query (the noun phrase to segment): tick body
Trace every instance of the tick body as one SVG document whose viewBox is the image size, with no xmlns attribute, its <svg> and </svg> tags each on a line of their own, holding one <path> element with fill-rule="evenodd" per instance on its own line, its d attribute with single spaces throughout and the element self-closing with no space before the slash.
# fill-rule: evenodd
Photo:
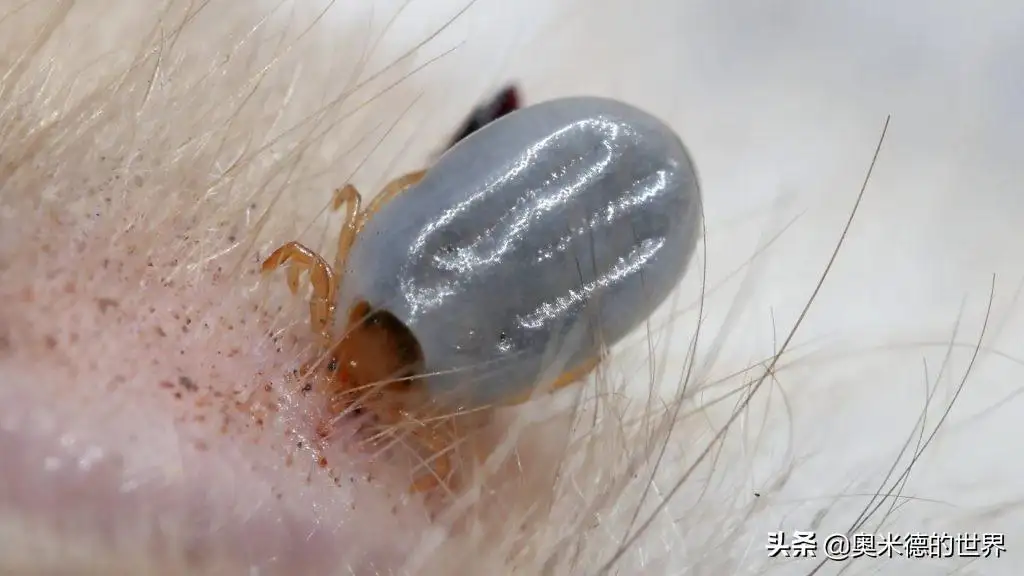
<svg viewBox="0 0 1024 576">
<path fill-rule="evenodd" d="M 341 339 L 331 345 L 339 391 L 383 385 L 366 406 L 386 420 L 410 419 L 421 406 L 443 407 L 448 412 L 519 402 L 539 387 L 558 387 L 577 380 L 597 364 L 605 347 L 613 345 L 646 320 L 676 286 L 686 269 L 700 234 L 701 202 L 696 170 L 681 140 L 661 121 L 627 104 L 603 98 L 567 98 L 534 105 L 500 117 L 458 141 L 429 169 L 393 183 L 365 210 L 360 210 L 354 189 L 346 187 L 350 208 L 334 268 L 301 245 L 289 244 L 276 251 L 263 266 L 268 271 L 289 258 L 309 268 L 315 289 L 310 312 L 318 328 Z M 444 443 L 426 432 L 420 438 L 433 449 Z M 289 277 L 294 290 L 298 272 L 295 268 Z"/>
</svg>

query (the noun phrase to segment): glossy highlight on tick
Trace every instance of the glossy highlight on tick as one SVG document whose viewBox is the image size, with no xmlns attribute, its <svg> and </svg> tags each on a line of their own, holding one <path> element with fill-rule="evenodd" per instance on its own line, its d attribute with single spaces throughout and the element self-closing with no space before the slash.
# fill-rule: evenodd
<svg viewBox="0 0 1024 576">
<path fill-rule="evenodd" d="M 307 272 L 311 281 L 310 321 L 327 351 L 332 414 L 352 410 L 371 413 L 385 428 L 407 436 L 426 453 L 426 471 L 414 478 L 413 491 L 453 487 L 453 465 L 449 450 L 455 439 L 453 416 L 489 407 L 513 405 L 580 380 L 599 364 L 605 351 L 647 320 L 683 277 L 700 234 L 701 202 L 697 172 L 682 141 L 664 122 L 624 102 L 596 97 L 561 98 L 520 109 L 518 95 L 507 88 L 491 105 L 479 108 L 432 167 L 394 179 L 365 208 L 355 187 L 347 185 L 335 193 L 334 209 L 347 208 L 333 264 L 305 246 L 292 241 L 275 250 L 262 264 L 265 273 L 287 264 L 288 286 L 296 293 L 302 272 Z"/>
</svg>

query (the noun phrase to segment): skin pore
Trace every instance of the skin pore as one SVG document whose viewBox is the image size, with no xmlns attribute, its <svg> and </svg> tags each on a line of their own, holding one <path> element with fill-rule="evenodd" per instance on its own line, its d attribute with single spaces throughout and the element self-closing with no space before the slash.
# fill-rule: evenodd
<svg viewBox="0 0 1024 576">
<path fill-rule="evenodd" d="M 768 558 L 767 531 L 1005 533 L 1010 553 L 1020 540 L 1022 471 L 1012 438 L 1018 435 L 1021 323 L 1018 313 L 1021 169 L 1007 134 L 1020 134 L 1007 67 L 1021 16 L 977 6 L 968 20 L 951 8 L 895 7 L 885 20 L 850 7 L 780 11 L 726 2 L 652 2 L 581 11 L 579 2 L 437 4 L 290 2 L 165 1 L 159 9 L 126 0 L 0 0 L 0 463 L 0 574 L 262 574 L 658 573 L 810 574 L 818 561 Z M 281 274 L 261 278 L 260 260 L 287 240 L 329 250 L 341 219 L 328 211 L 332 191 L 351 180 L 370 196 L 392 176 L 423 167 L 490 89 L 521 77 L 526 104 L 560 94 L 611 94 L 671 119 L 695 154 L 705 188 L 707 232 L 678 297 L 618 352 L 590 387 L 494 416 L 473 437 L 494 456 L 477 469 L 481 481 L 443 503 L 406 493 L 416 457 L 398 440 L 368 441 L 359 418 L 331 421 L 322 383 L 301 373 L 316 348 L 304 292 L 292 297 Z M 887 113 L 894 118 L 869 189 L 836 265 L 784 357 L 766 369 L 803 310 L 842 232 Z M 1018 573 L 1011 555 L 998 560 L 861 561 L 825 565 L 889 574 Z"/>
</svg>

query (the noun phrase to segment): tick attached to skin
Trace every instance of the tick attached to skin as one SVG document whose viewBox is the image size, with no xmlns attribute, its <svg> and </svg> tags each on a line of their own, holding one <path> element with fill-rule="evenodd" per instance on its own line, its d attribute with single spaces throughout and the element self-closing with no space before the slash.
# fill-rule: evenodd
<svg viewBox="0 0 1024 576">
<path fill-rule="evenodd" d="M 701 218 L 700 193 L 695 168 L 682 142 L 665 123 L 627 104 L 608 99 L 584 97 L 554 100 L 496 116 L 462 136 L 431 168 L 395 179 L 364 209 L 357 189 L 347 185 L 336 194 L 334 207 L 348 206 L 334 265 L 295 241 L 278 248 L 262 265 L 267 273 L 288 262 L 288 284 L 296 292 L 301 272 L 308 271 L 313 288 L 310 309 L 311 324 L 324 339 L 332 379 L 332 412 L 355 408 L 372 413 L 385 428 L 412 436 L 420 448 L 432 454 L 428 471 L 413 482 L 416 491 L 449 484 L 452 467 L 449 451 L 454 438 L 450 415 L 524 401 L 537 391 L 551 391 L 581 379 L 599 364 L 603 352 L 648 319 L 683 277 L 698 239 Z"/>
</svg>

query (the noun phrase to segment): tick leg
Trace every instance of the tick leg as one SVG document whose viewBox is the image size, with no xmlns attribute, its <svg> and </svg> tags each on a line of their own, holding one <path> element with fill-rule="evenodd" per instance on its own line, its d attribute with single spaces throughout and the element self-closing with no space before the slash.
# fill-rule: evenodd
<svg viewBox="0 0 1024 576">
<path fill-rule="evenodd" d="M 384 188 L 373 200 L 365 210 L 361 209 L 362 199 L 361 195 L 353 185 L 349 184 L 335 191 L 332 206 L 334 210 L 340 209 L 344 204 L 347 208 L 344 221 L 338 240 L 338 248 L 335 263 L 335 268 L 340 276 L 344 275 L 346 260 L 356 237 L 363 226 L 368 220 L 380 207 L 411 186 L 420 181 L 425 174 L 426 170 L 421 170 L 397 178 L 388 183 Z"/>
<path fill-rule="evenodd" d="M 417 493 L 426 492 L 445 484 L 452 470 L 450 450 L 455 431 L 448 420 L 438 421 L 432 418 L 426 423 L 420 422 L 412 415 L 399 408 L 397 404 L 387 403 L 369 405 L 381 424 L 400 427 L 402 432 L 406 432 L 411 439 L 415 448 L 423 449 L 428 455 L 424 462 L 427 472 L 416 476 L 410 487 L 410 492 Z"/>
<path fill-rule="evenodd" d="M 450 439 L 439 434 L 435 423 L 425 427 L 418 428 L 411 432 L 411 436 L 431 455 L 425 462 L 428 472 L 416 477 L 410 488 L 411 492 L 416 493 L 427 492 L 445 483 L 451 472 Z"/>
<path fill-rule="evenodd" d="M 362 199 L 357 189 L 352 184 L 348 184 L 342 188 L 335 191 L 333 201 L 333 210 L 339 210 L 343 204 L 347 206 L 344 222 L 338 240 L 338 248 L 335 263 L 335 268 L 341 276 L 345 274 L 345 263 L 352 245 L 358 232 L 358 224 L 361 219 L 360 213 Z"/>
<path fill-rule="evenodd" d="M 412 186 L 418 183 L 426 174 L 427 170 L 421 170 L 409 173 L 394 179 L 388 183 L 370 203 L 360 216 L 360 220 L 356 229 L 357 232 L 381 207 Z"/>
<path fill-rule="evenodd" d="M 581 380 L 595 370 L 602 360 L 601 356 L 597 356 L 578 365 L 560 375 L 550 386 L 547 392 L 554 392 L 569 385 Z M 533 389 L 522 394 L 511 398 L 505 403 L 508 405 L 514 405 L 521 404 L 529 400 L 533 394 Z"/>
<path fill-rule="evenodd" d="M 329 331 L 333 318 L 335 302 L 336 280 L 334 272 L 324 259 L 312 250 L 297 242 L 290 242 L 275 250 L 262 264 L 261 269 L 264 274 L 272 272 L 284 264 L 289 264 L 287 271 L 288 284 L 293 294 L 298 290 L 300 274 L 304 271 L 308 272 L 313 291 L 309 304 L 311 327 L 326 340 L 330 339 Z"/>
<path fill-rule="evenodd" d="M 521 100 L 517 89 L 513 86 L 507 86 L 498 94 L 490 100 L 474 109 L 456 133 L 450 140 L 448 144 L 448 150 L 462 140 L 494 121 L 520 108 Z"/>
<path fill-rule="evenodd" d="M 601 357 L 599 356 L 592 359 L 588 360 L 564 373 L 551 385 L 551 391 L 553 392 L 582 379 L 595 370 L 601 361 Z"/>
</svg>

